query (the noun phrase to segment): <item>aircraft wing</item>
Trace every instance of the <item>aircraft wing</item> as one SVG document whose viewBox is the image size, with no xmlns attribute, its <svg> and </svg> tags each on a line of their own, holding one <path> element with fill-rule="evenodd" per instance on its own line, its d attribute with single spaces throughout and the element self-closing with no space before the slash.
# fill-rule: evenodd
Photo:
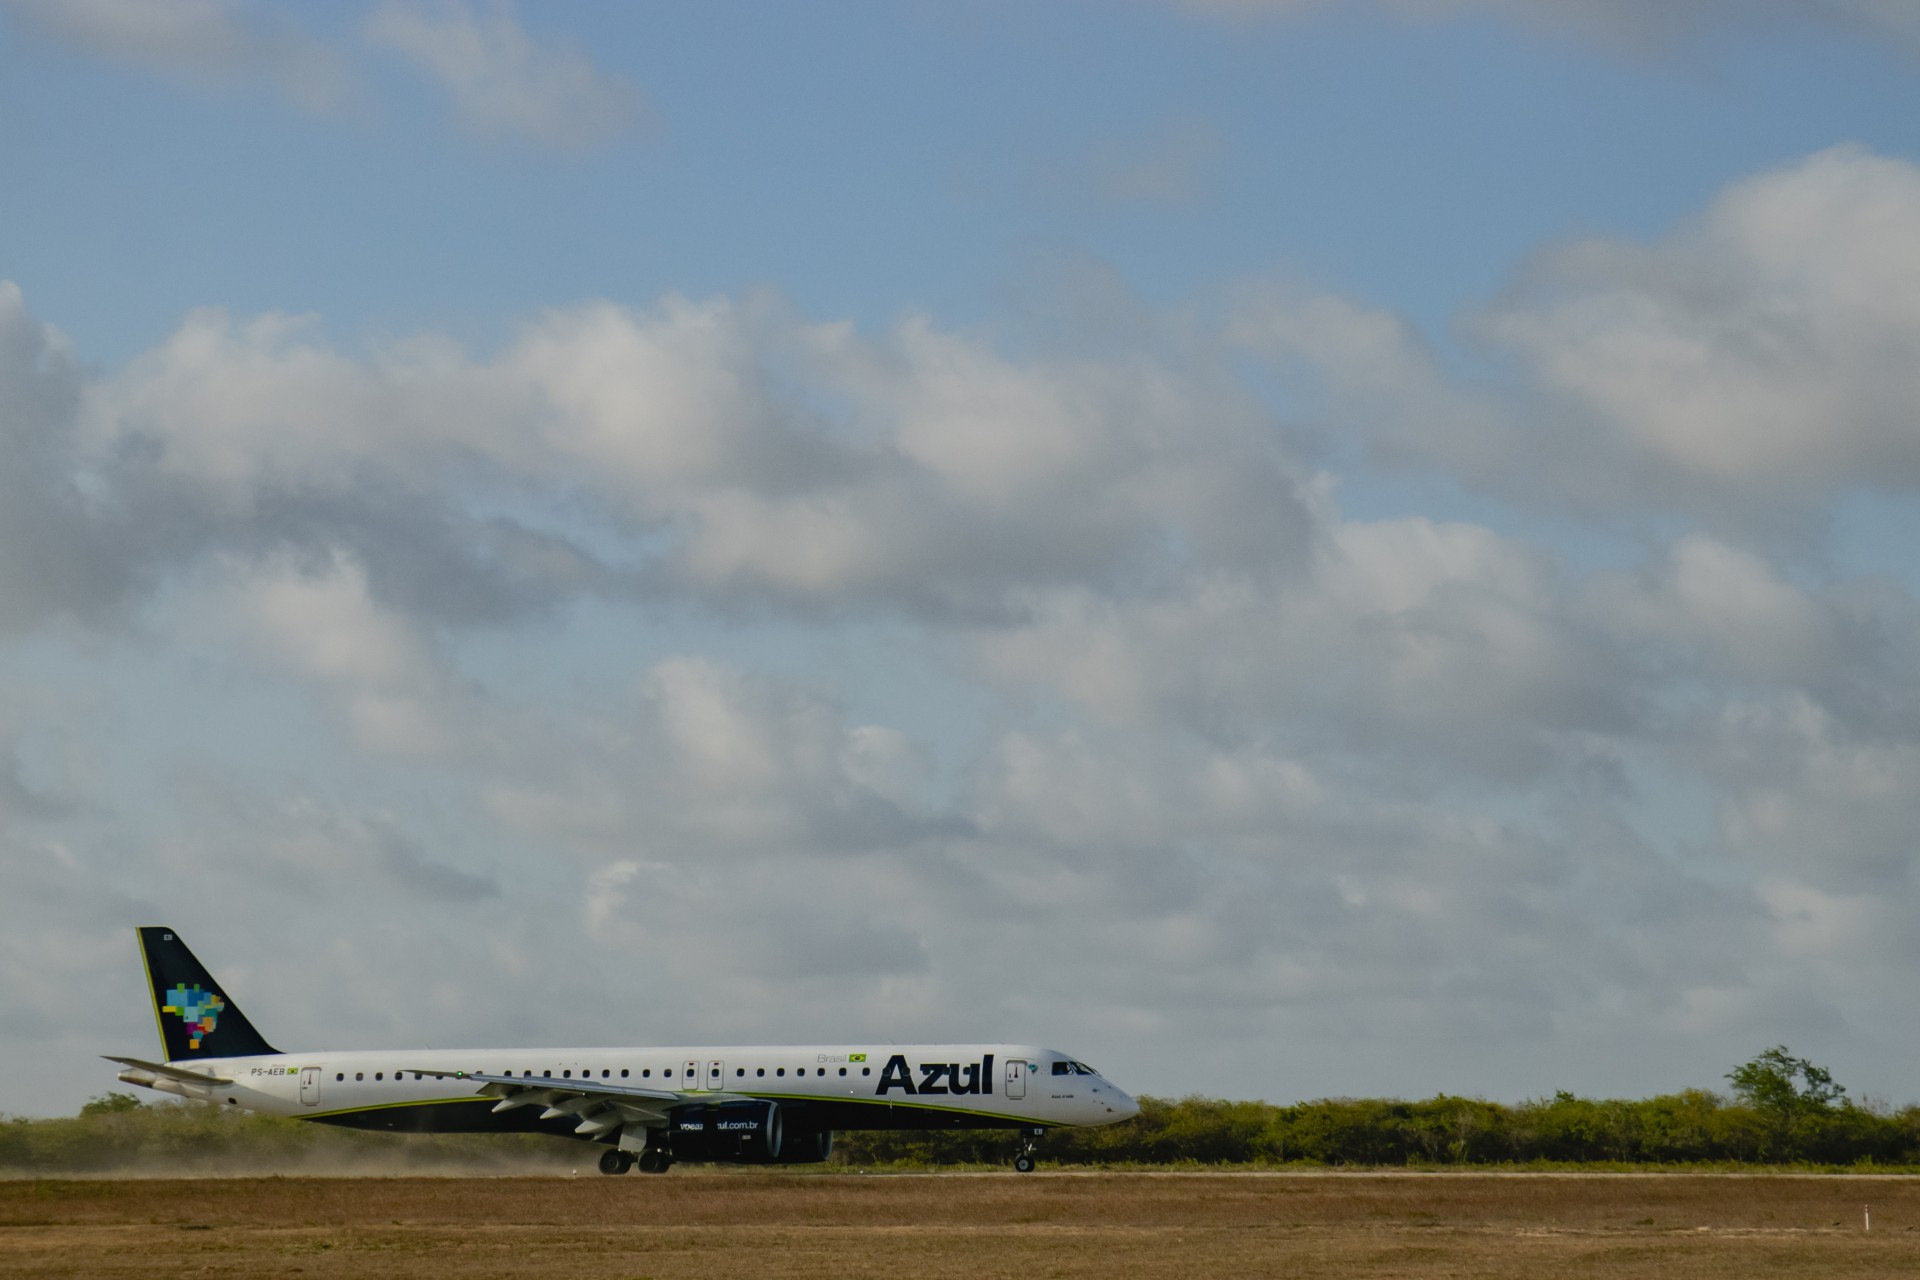
<svg viewBox="0 0 1920 1280">
<path fill-rule="evenodd" d="M 658 1128 L 665 1123 L 669 1109 L 693 1099 L 689 1094 L 605 1080 L 507 1076 L 463 1071 L 421 1070 L 417 1075 L 479 1083 L 481 1095 L 499 1098 L 492 1110 L 502 1112 L 534 1104 L 543 1107 L 541 1120 L 577 1117 L 576 1135 L 591 1137 L 627 1125 Z"/>
</svg>

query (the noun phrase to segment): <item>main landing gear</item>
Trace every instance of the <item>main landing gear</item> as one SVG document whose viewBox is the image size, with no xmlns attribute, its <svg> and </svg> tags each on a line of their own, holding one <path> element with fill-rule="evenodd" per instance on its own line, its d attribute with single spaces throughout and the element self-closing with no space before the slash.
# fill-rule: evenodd
<svg viewBox="0 0 1920 1280">
<path fill-rule="evenodd" d="M 1022 1132 L 1018 1151 L 1013 1162 L 1015 1170 L 1022 1173 L 1032 1172 L 1035 1167 L 1034 1153 L 1037 1140 L 1046 1130 L 1037 1127 Z"/>
<path fill-rule="evenodd" d="M 666 1172 L 673 1162 L 670 1156 L 658 1148 L 650 1147 L 637 1155 L 633 1152 L 618 1148 L 610 1149 L 603 1153 L 598 1162 L 599 1171 L 606 1175 L 624 1175 L 637 1164 L 642 1173 L 658 1174 Z"/>
</svg>

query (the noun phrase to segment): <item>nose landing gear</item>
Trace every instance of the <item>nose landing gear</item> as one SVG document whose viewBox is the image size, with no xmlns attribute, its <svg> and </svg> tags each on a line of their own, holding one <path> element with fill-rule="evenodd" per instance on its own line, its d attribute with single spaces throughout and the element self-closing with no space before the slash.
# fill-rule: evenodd
<svg viewBox="0 0 1920 1280">
<path fill-rule="evenodd" d="M 1022 1131 L 1018 1150 L 1013 1163 L 1015 1170 L 1022 1173 L 1032 1172 L 1035 1167 L 1034 1153 L 1038 1138 L 1044 1133 L 1044 1129 L 1036 1127 L 1030 1130 Z"/>
</svg>

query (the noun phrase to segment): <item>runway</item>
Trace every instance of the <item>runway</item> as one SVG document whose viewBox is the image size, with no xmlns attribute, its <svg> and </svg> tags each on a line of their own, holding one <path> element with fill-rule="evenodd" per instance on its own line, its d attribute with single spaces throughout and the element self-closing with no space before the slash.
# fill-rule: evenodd
<svg viewBox="0 0 1920 1280">
<path fill-rule="evenodd" d="M 0 1276 L 133 1278 L 163 1274 L 226 1277 L 641 1277 L 688 1280 L 763 1274 L 829 1278 L 1123 1277 L 1280 1274 L 1655 1277 L 1745 1278 L 1756 1274 L 1910 1276 L 1920 1264 L 1920 1178 L 1775 1175 L 1376 1173 L 1089 1173 L 889 1175 L 704 1172 L 684 1168 L 662 1177 L 417 1178 L 413 1177 L 14 1181 L 0 1184 Z"/>
</svg>

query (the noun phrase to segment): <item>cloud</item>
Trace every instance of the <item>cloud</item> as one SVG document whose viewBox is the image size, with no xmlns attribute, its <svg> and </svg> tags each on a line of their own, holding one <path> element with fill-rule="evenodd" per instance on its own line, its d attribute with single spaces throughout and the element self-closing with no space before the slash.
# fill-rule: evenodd
<svg viewBox="0 0 1920 1280">
<path fill-rule="evenodd" d="M 469 853 L 450 851 L 451 862 L 430 856 L 398 816 L 374 807 L 362 812 L 331 804 L 311 791 L 297 790 L 273 799 L 244 794 L 228 785 L 194 783 L 206 822 L 198 848 L 172 847 L 163 856 L 179 870 L 230 876 L 240 874 L 278 897 L 324 902 L 337 898 L 381 899 L 391 911 L 426 906 L 458 910 L 499 897 L 500 886 L 493 874 L 456 863 L 475 861 Z"/>
<path fill-rule="evenodd" d="M 304 561 L 281 554 L 256 563 L 225 561 L 220 565 L 225 607 L 214 614 L 252 638 L 267 660 L 333 690 L 355 741 L 369 751 L 402 756 L 431 756 L 451 750 L 462 735 L 457 726 L 467 711 L 459 688 L 446 679 L 430 639 L 412 614 L 384 607 L 372 598 L 363 565 L 338 551 Z"/>
<path fill-rule="evenodd" d="M 1403 321 L 1336 299 L 1269 295 L 1250 300 L 1237 323 L 1241 340 L 1282 360 L 1304 361 L 1322 380 L 1333 417 L 1362 429 L 1386 458 L 1430 463 L 1522 501 L 1571 503 L 1585 512 L 1671 511 L 1746 526 L 1793 521 L 1849 490 L 1910 491 L 1920 482 L 1920 434 L 1912 429 L 1920 376 L 1907 354 L 1920 342 L 1920 283 L 1903 248 L 1920 232 L 1920 168 L 1843 146 L 1731 186 L 1699 217 L 1652 245 L 1595 239 L 1537 253 L 1505 293 L 1463 323 L 1495 368 L 1512 369 L 1512 380 L 1470 383 L 1450 375 Z"/>
<path fill-rule="evenodd" d="M 92 55 L 137 66 L 203 86 L 220 87 L 263 81 L 308 111 L 339 109 L 350 92 L 350 74 L 338 52 L 261 12 L 250 0 L 0 0 L 0 6 L 26 25 Z"/>
<path fill-rule="evenodd" d="M 74 808 L 72 804 L 29 782 L 24 775 L 20 762 L 17 745 L 0 735 L 0 814 L 17 820 L 42 821 L 70 816 Z"/>
<path fill-rule="evenodd" d="M 1791 583 L 1756 553 L 1700 533 L 1679 537 L 1636 574 L 1598 574 L 1588 588 L 1587 606 L 1614 634 L 1635 645 L 1663 645 L 1693 659 L 1698 669 L 1749 682 L 1813 685 L 1868 660 L 1863 637 L 1875 627 L 1844 601 L 1821 598 Z"/>
<path fill-rule="evenodd" d="M 644 94 L 629 79 L 601 68 L 587 52 L 564 40 L 538 37 L 523 28 L 512 0 L 494 0 L 477 6 L 462 0 L 385 0 L 360 25 L 363 45 L 406 61 L 448 94 L 461 121 L 476 137 L 488 141 L 520 141 L 571 152 L 586 151 L 625 135 L 652 132 L 658 124 Z M 362 91 L 347 51 L 304 33 L 254 0 L 0 0 L 0 7 L 29 29 L 97 58 L 143 68 L 202 88 L 223 89 L 265 84 L 309 113 L 337 113 Z"/>
<path fill-rule="evenodd" d="M 580 591 L 668 594 L 832 612 L 877 607 L 927 615 L 1003 615 L 1021 608 L 1021 591 L 1046 583 L 1144 581 L 1188 556 L 1219 563 L 1281 564 L 1302 554 L 1310 523 L 1300 474 L 1277 445 L 1271 416 L 1218 365 L 1182 360 L 1012 362 L 981 341 L 911 318 L 876 340 L 839 325 L 802 323 L 772 300 L 692 302 L 671 297 L 648 311 L 595 303 L 541 314 L 497 357 L 481 362 L 434 338 L 401 343 L 357 360 L 328 348 L 310 323 L 272 315 L 238 323 L 217 312 L 197 312 L 165 343 L 85 392 L 76 422 L 54 424 L 105 459 L 128 494 L 177 513 L 181 557 L 209 548 L 342 547 L 355 553 L 377 598 L 406 597 L 449 618 L 504 617 Z M 555 518 L 578 494 L 588 497 L 608 536 L 583 540 L 572 518 Z M 477 513 L 474 492 L 510 495 L 514 518 Z"/>
<path fill-rule="evenodd" d="M 82 462 L 76 421 L 84 383 L 67 343 L 58 332 L 32 318 L 16 285 L 0 280 L 0 452 L 7 464 L 0 467 L 0 632 L 35 626 L 60 617 L 99 620 L 110 614 L 144 576 L 154 552 L 102 484 L 99 472 Z"/>
<path fill-rule="evenodd" d="M 1582 617 L 1559 567 L 1535 549 L 1478 527 L 1410 519 L 1373 522 L 1328 521 L 1306 571 L 1272 580 L 1226 570 L 1190 575 L 1176 591 L 1119 602 L 1086 590 L 1057 592 L 1035 606 L 1028 624 L 975 632 L 975 652 L 995 677 L 1059 692 L 1112 724 L 1172 723 L 1227 741 L 1255 740 L 1277 731 L 1419 770 L 1439 765 L 1517 781 L 1584 756 L 1591 736 L 1628 732 L 1638 720 L 1631 663 Z"/>
<path fill-rule="evenodd" d="M 1788 894 L 1796 883 L 1813 892 L 1912 896 L 1920 877 L 1920 854 L 1913 837 L 1920 828 L 1920 801 L 1907 783 L 1920 759 L 1920 741 L 1912 732 L 1890 733 L 1848 724 L 1803 692 L 1783 692 L 1752 700 L 1725 703 L 1702 727 L 1699 744 L 1707 771 L 1717 784 L 1719 837 L 1728 858 L 1768 868 L 1775 894 Z"/>
<path fill-rule="evenodd" d="M 511 0 L 496 0 L 479 12 L 462 0 L 389 0 L 368 17 L 362 31 L 368 46 L 403 57 L 448 92 L 463 123 L 482 139 L 525 141 L 569 151 L 584 151 L 622 135 L 652 126 L 652 113 L 639 89 L 624 77 L 601 70 L 585 51 L 565 42 L 538 39 L 523 29 Z"/>
<path fill-rule="evenodd" d="M 0 291 L 0 600 L 12 683 L 102 698 L 87 744 L 104 759 L 93 791 L 43 772 L 31 716 L 0 727 L 0 856 L 31 902 L 0 905 L 74 991 L 105 978 L 109 916 L 200 910 L 235 955 L 310 955 L 349 994 L 311 994 L 267 964 L 245 974 L 308 1042 L 344 1025 L 373 1043 L 489 1037 L 503 1004 L 529 1009 L 526 1040 L 1029 1035 L 1135 1065 L 1143 1087 L 1249 1092 L 1671 1087 L 1811 1028 L 1835 1045 L 1909 1051 L 1913 813 L 1902 786 L 1920 746 L 1920 605 L 1896 582 L 1849 579 L 1754 532 L 1782 508 L 1815 515 L 1848 487 L 1910 488 L 1904 438 L 1879 412 L 1909 393 L 1899 360 L 1916 285 L 1899 273 L 1914 174 L 1901 164 L 1843 150 L 1740 184 L 1667 238 L 1551 248 L 1469 323 L 1486 370 L 1464 377 L 1405 320 L 1349 301 L 1250 288 L 1216 325 L 1183 313 L 1028 352 L 915 315 L 873 331 L 801 316 L 773 296 L 553 307 L 484 353 L 431 334 L 346 349 L 314 319 L 201 312 L 126 366 L 88 377 L 58 334 Z M 1636 532 L 1645 551 L 1600 571 L 1559 556 L 1529 522 L 1355 517 L 1298 443 L 1344 429 L 1398 459 Z M 555 971 L 591 984 L 624 972 L 665 975 L 608 1012 L 539 998 Z M 347 1003 L 400 973 L 442 973 L 405 1013 Z M 78 942 L 47 923 L 91 877 L 116 885 L 113 908 L 84 907 Z M 1280 419 L 1255 386 L 1271 376 L 1317 413 L 1304 430 Z M 1796 414 L 1769 403 L 1775 363 L 1796 371 Z M 914 679 L 862 657 L 887 644 L 912 653 Z M 844 687 L 805 659 L 809 645 L 843 653 Z M 28 815 L 24 794 L 81 802 Z"/>
<path fill-rule="evenodd" d="M 1658 50 L 1706 33 L 1785 23 L 1829 24 L 1911 42 L 1920 50 L 1920 14 L 1902 0 L 1372 0 L 1371 9 L 1388 16 L 1420 21 L 1490 18 L 1553 34 L 1593 41 L 1627 53 Z M 1297 18 L 1334 7 L 1326 0 L 1172 0 L 1179 7 L 1202 15 L 1244 20 Z"/>
<path fill-rule="evenodd" d="M 644 674 L 627 716 L 598 724 L 591 736 L 603 745 L 590 755 L 556 741 L 550 749 L 551 763 L 516 774 L 506 773 L 486 791 L 489 810 L 504 823 L 595 857 L 632 856 L 635 843 L 657 856 L 745 859 L 764 853 L 868 855 L 877 850 L 900 850 L 952 832 L 955 825 L 918 794 L 926 765 L 914 743 L 882 725 L 845 726 L 838 707 L 818 693 L 781 681 L 751 676 L 701 657 L 664 659 Z"/>
<path fill-rule="evenodd" d="M 1216 131 L 1202 123 L 1190 121 L 1167 124 L 1142 136 L 1109 143 L 1094 156 L 1093 189 L 1101 198 L 1115 203 L 1189 207 L 1201 203 L 1209 194 L 1226 154 L 1226 142 Z"/>
</svg>

